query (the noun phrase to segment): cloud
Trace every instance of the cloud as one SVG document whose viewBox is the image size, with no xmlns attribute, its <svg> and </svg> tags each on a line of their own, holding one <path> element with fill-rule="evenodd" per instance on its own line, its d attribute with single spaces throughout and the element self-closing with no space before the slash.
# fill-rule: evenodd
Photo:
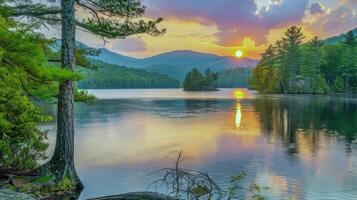
<svg viewBox="0 0 357 200">
<path fill-rule="evenodd" d="M 345 6 L 351 7 L 352 8 L 357 9 L 357 1 L 355 0 L 340 0 L 340 3 Z"/>
<path fill-rule="evenodd" d="M 128 38 L 121 40 L 117 40 L 117 42 L 113 43 L 113 44 L 111 48 L 113 50 L 125 52 L 137 52 L 144 51 L 148 48 L 146 48 L 146 44 L 141 40 L 137 38 Z"/>
<path fill-rule="evenodd" d="M 312 23 L 308 25 L 308 28 L 312 30 L 316 33 L 323 36 L 329 36 L 338 35 L 347 31 L 353 29 L 357 27 L 357 16 L 355 11 L 352 7 L 341 6 L 324 15 L 321 16 L 316 20 Z"/>
<path fill-rule="evenodd" d="M 217 39 L 216 43 L 222 46 L 237 46 L 247 37 L 251 38 L 255 41 L 257 45 L 264 44 L 268 33 L 272 29 L 295 24 L 300 23 L 305 14 L 305 11 L 308 5 L 309 0 L 270 0 L 258 6 L 256 0 L 227 0 L 213 0 L 209 1 L 203 0 L 182 0 L 173 2 L 165 0 L 159 0 L 151 1 L 147 0 L 143 2 L 148 6 L 147 13 L 151 16 L 160 16 L 165 18 L 192 21 L 209 26 L 217 26 L 218 32 L 214 35 Z"/>
<path fill-rule="evenodd" d="M 310 5 L 309 10 L 311 15 L 322 14 L 325 12 L 322 5 L 319 3 L 315 3 Z"/>
</svg>

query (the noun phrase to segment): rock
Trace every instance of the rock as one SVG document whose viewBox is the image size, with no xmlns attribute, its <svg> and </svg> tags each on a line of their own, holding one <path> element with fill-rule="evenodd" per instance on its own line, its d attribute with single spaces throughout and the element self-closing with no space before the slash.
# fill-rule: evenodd
<svg viewBox="0 0 357 200">
<path fill-rule="evenodd" d="M 26 194 L 22 193 L 15 192 L 7 189 L 0 189 L 0 200 L 12 200 L 10 199 L 19 200 L 34 200 L 36 199 Z"/>
<path fill-rule="evenodd" d="M 95 198 L 89 200 L 179 200 L 176 198 L 161 194 L 152 192 L 135 192 L 133 193 L 128 193 L 110 196 Z"/>
</svg>

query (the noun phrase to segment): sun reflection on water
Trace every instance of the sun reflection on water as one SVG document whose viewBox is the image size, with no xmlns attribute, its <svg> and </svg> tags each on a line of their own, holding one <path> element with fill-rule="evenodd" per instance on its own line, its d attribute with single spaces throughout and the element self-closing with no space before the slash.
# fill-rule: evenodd
<svg viewBox="0 0 357 200">
<path fill-rule="evenodd" d="M 245 93 L 243 89 L 236 89 L 233 91 L 233 95 L 237 100 L 236 108 L 235 123 L 238 129 L 239 127 L 240 129 L 241 123 L 242 113 L 241 109 L 241 105 L 240 100 L 244 98 L 245 98 Z"/>
<path fill-rule="evenodd" d="M 328 199 L 329 192 L 341 198 L 347 193 L 357 196 L 355 188 L 357 169 L 356 151 L 346 153 L 345 143 L 327 134 L 327 130 L 315 130 L 321 120 L 305 116 L 314 113 L 320 113 L 329 108 L 320 102 L 297 103 L 291 98 L 269 99 L 261 98 L 245 89 L 221 90 L 225 95 L 229 95 L 229 99 L 212 99 L 213 93 L 201 95 L 209 98 L 204 100 L 196 99 L 144 100 L 123 100 L 97 101 L 95 105 L 88 107 L 82 105 L 82 110 L 77 107 L 76 136 L 76 166 L 86 186 L 81 199 L 143 189 L 153 180 L 138 173 L 145 174 L 162 167 L 171 166 L 173 161 L 165 158 L 168 153 L 182 149 L 186 158 L 185 168 L 204 170 L 221 183 L 227 180 L 238 171 L 246 171 L 255 182 L 263 186 L 269 186 L 270 199 L 314 199 L 318 195 Z M 341 115 L 343 120 L 353 125 L 354 118 Z M 335 120 L 334 115 L 322 118 L 331 124 L 331 120 Z M 301 122 L 313 124 L 303 128 L 299 127 Z M 49 141 L 53 150 L 55 139 Z M 55 127 L 49 136 L 54 138 Z M 348 109 L 355 109 L 351 104 Z"/>
<path fill-rule="evenodd" d="M 241 116 L 242 118 L 241 110 L 241 103 L 238 101 L 236 105 L 236 112 L 235 121 L 237 128 L 240 128 L 241 122 Z"/>
</svg>

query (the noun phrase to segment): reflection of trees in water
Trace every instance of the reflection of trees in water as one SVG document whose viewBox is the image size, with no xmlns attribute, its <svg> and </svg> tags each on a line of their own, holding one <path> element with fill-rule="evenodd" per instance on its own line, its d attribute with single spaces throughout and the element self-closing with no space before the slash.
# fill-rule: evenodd
<svg viewBox="0 0 357 200">
<path fill-rule="evenodd" d="M 220 105 L 219 104 L 216 100 L 185 100 L 185 111 L 191 113 L 208 112 L 210 111 L 214 112 L 218 110 L 219 110 Z"/>
<path fill-rule="evenodd" d="M 75 110 L 76 118 L 76 122 L 79 124 L 97 122 L 104 122 L 114 118 L 119 118 L 124 116 L 129 113 L 144 113 L 151 114 L 163 117 L 174 118 L 182 118 L 199 115 L 200 114 L 209 114 L 213 112 L 224 112 L 234 108 L 235 100 L 218 100 L 182 99 L 168 100 L 160 99 L 150 99 L 146 100 L 134 99 L 126 100 L 97 100 L 94 105 L 76 104 Z"/>
<path fill-rule="evenodd" d="M 314 97 L 307 97 L 287 96 L 289 97 L 274 98 L 264 97 L 253 100 L 253 106 L 260 115 L 262 127 L 268 135 L 272 135 L 276 134 L 283 140 L 284 144 L 289 145 L 289 152 L 294 153 L 297 151 L 295 143 L 296 144 L 297 137 L 307 137 L 313 148 L 318 148 L 316 144 L 321 136 L 318 132 L 322 132 L 336 136 L 343 136 L 348 147 L 350 146 L 351 142 L 357 138 L 357 106 L 355 102 L 340 98 Z M 304 135 L 297 135 L 301 132 Z"/>
</svg>

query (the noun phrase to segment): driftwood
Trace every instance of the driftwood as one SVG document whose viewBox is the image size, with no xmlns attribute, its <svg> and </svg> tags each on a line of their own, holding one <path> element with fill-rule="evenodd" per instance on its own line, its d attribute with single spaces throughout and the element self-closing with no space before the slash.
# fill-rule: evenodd
<svg viewBox="0 0 357 200">
<path fill-rule="evenodd" d="M 110 196 L 96 198 L 90 199 L 88 200 L 179 200 L 176 198 L 165 195 L 153 192 L 134 192 L 132 193 L 127 193 L 118 195 L 114 195 Z"/>
</svg>

